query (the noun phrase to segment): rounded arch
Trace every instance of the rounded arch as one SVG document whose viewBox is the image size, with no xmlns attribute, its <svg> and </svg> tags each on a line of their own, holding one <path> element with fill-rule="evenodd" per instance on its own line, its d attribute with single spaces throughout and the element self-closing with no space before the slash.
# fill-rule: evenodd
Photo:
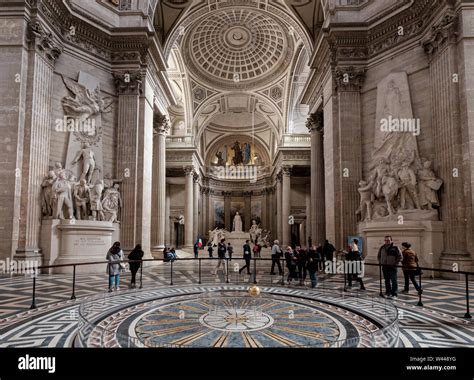
<svg viewBox="0 0 474 380">
<path fill-rule="evenodd" d="M 192 128 L 195 142 L 199 141 L 204 131 L 211 121 L 214 116 L 222 112 L 221 103 L 218 101 L 223 98 L 234 95 L 241 96 L 242 92 L 229 92 L 225 93 L 218 93 L 205 100 L 198 108 L 195 112 L 193 118 L 194 120 Z M 245 95 L 253 99 L 253 110 L 259 114 L 268 124 L 273 132 L 280 138 L 284 132 L 282 130 L 283 122 L 282 116 L 277 107 L 270 102 L 263 96 L 257 93 L 245 93 Z M 277 123 L 272 119 L 270 118 L 270 114 L 277 115 Z M 199 126 L 198 124 L 202 118 L 206 119 Z"/>
</svg>

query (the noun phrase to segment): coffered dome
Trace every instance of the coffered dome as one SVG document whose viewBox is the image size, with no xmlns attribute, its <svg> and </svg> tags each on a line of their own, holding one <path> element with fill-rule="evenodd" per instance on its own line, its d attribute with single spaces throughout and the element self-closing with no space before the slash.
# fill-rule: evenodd
<svg viewBox="0 0 474 380">
<path fill-rule="evenodd" d="M 270 81 L 281 74 L 288 66 L 293 53 L 293 45 L 288 36 L 289 31 L 280 21 L 268 14 L 254 9 L 236 8 L 214 12 L 199 20 L 187 36 L 185 43 L 186 60 L 190 65 L 192 72 L 203 80 L 220 87 L 231 88 L 245 88 L 250 85 L 254 87 Z"/>
</svg>

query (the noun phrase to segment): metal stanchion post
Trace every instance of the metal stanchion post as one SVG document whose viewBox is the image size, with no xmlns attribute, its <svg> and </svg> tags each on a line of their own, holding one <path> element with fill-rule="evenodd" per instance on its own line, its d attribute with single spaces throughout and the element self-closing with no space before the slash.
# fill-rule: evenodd
<svg viewBox="0 0 474 380">
<path fill-rule="evenodd" d="M 256 258 L 253 258 L 254 262 L 254 284 L 257 284 L 257 271 Z"/>
<path fill-rule="evenodd" d="M 35 301 L 36 283 L 36 269 L 34 269 L 33 272 L 33 286 L 32 299 L 32 303 L 30 307 L 30 309 L 35 309 L 36 307 Z"/>
<path fill-rule="evenodd" d="M 75 292 L 76 273 L 76 265 L 73 265 L 73 280 L 72 291 L 71 300 L 75 300 L 76 299 Z"/>
<path fill-rule="evenodd" d="M 144 263 L 145 262 L 141 261 L 140 272 L 140 284 L 139 288 L 142 289 L 143 287 L 143 267 Z"/>
<path fill-rule="evenodd" d="M 382 267 L 379 263 L 379 287 L 380 291 L 379 295 L 380 297 L 384 297 L 383 293 L 382 284 Z"/>
<path fill-rule="evenodd" d="M 466 290 L 466 304 L 467 310 L 464 316 L 466 318 L 472 318 L 470 313 L 469 300 L 469 288 L 468 277 L 468 273 L 465 274 Z"/>
<path fill-rule="evenodd" d="M 171 264 L 170 269 L 171 273 L 170 274 L 170 285 L 173 285 L 173 258 L 170 262 Z"/>
<path fill-rule="evenodd" d="M 422 293 L 421 291 L 418 292 L 419 296 L 419 299 L 417 305 L 418 306 L 423 306 L 422 299 Z M 419 282 L 420 290 L 421 290 L 422 283 L 421 276 L 421 271 L 420 269 L 419 276 Z"/>
</svg>

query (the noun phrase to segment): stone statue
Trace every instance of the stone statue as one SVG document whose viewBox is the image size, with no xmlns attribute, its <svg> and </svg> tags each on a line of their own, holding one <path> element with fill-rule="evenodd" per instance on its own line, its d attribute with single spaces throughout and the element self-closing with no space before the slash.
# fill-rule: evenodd
<svg viewBox="0 0 474 380">
<path fill-rule="evenodd" d="M 251 155 L 251 148 L 249 143 L 245 143 L 244 145 L 243 152 L 243 163 L 244 165 L 248 165 L 250 163 Z"/>
<path fill-rule="evenodd" d="M 240 145 L 238 141 L 236 141 L 231 149 L 234 150 L 233 164 L 236 166 L 243 163 L 243 154 Z"/>
<path fill-rule="evenodd" d="M 105 219 L 102 206 L 101 199 L 102 193 L 104 188 L 104 184 L 102 180 L 93 185 L 89 189 L 89 193 L 90 203 L 92 214 L 92 218 L 94 221 L 98 220 L 100 221 Z"/>
<path fill-rule="evenodd" d="M 119 185 L 115 184 L 112 188 L 105 190 L 104 195 L 102 202 L 102 207 L 105 215 L 105 220 L 110 222 L 114 222 L 119 223 L 118 218 L 119 211 L 122 206 L 122 201 L 121 196 L 119 192 Z"/>
<path fill-rule="evenodd" d="M 360 205 L 357 211 L 356 210 L 356 215 L 361 215 L 361 221 L 370 221 L 372 218 L 372 206 L 374 199 L 374 195 L 372 191 L 372 184 L 366 181 L 362 180 L 359 183 L 359 189 L 358 189 L 360 196 Z"/>
<path fill-rule="evenodd" d="M 228 155 L 227 145 L 224 145 L 222 153 L 222 159 L 224 163 L 223 164 L 223 165 L 227 165 Z"/>
<path fill-rule="evenodd" d="M 112 103 L 111 97 L 106 99 L 100 96 L 100 89 L 98 85 L 94 91 L 90 91 L 86 87 L 79 83 L 66 77 L 62 77 L 65 85 L 70 92 L 73 93 L 74 97 L 67 96 L 62 99 L 63 108 L 66 115 L 78 118 L 80 122 L 82 122 L 93 116 L 105 111 Z"/>
<path fill-rule="evenodd" d="M 402 163 L 400 168 L 397 173 L 400 180 L 400 206 L 402 210 L 407 209 L 407 195 L 410 197 L 414 204 L 417 209 L 421 208 L 419 203 L 416 185 L 417 181 L 416 176 L 414 172 L 410 167 L 411 162 L 408 160 L 404 160 Z"/>
<path fill-rule="evenodd" d="M 87 142 L 84 142 L 81 150 L 77 152 L 76 156 L 72 162 L 72 165 L 75 165 L 81 158 L 83 162 L 82 165 L 82 171 L 80 179 L 86 179 L 87 183 L 90 185 L 93 172 L 95 168 L 95 164 L 94 153 Z"/>
<path fill-rule="evenodd" d="M 437 178 L 431 168 L 432 163 L 428 160 L 423 160 L 423 167 L 418 172 L 418 178 L 419 204 L 423 209 L 432 210 L 433 206 L 438 207 L 440 206 L 437 194 L 437 192 L 443 184 L 442 180 Z"/>
<path fill-rule="evenodd" d="M 68 215 L 69 219 L 73 219 L 74 217 L 71 189 L 70 183 L 67 179 L 67 174 L 63 170 L 60 174 L 58 179 L 54 183 L 52 188 L 54 192 L 56 206 L 55 217 L 57 219 L 65 219 L 63 212 L 63 207 L 65 204 L 68 209 Z"/>
<path fill-rule="evenodd" d="M 86 219 L 87 221 L 88 213 L 87 205 L 89 201 L 89 188 L 86 183 L 85 179 L 81 179 L 74 187 L 74 200 L 77 220 L 78 218 L 79 220 Z"/>
<path fill-rule="evenodd" d="M 216 153 L 217 161 L 216 165 L 220 166 L 224 166 L 225 164 L 225 162 L 222 156 L 223 156 L 222 151 L 221 153 L 220 151 Z"/>
<path fill-rule="evenodd" d="M 253 242 L 255 242 L 260 239 L 262 233 L 262 229 L 258 226 L 256 220 L 252 220 L 252 225 L 249 231 L 250 236 L 250 240 Z"/>
<path fill-rule="evenodd" d="M 107 173 L 104 177 L 103 182 L 104 180 L 104 187 L 105 191 L 110 188 L 111 188 L 117 183 L 121 183 L 123 182 L 122 179 L 114 179 L 112 175 L 109 173 Z"/>
<path fill-rule="evenodd" d="M 58 178 L 62 171 L 63 173 L 65 170 L 60 162 L 56 162 L 54 166 L 53 172 L 54 172 L 57 178 Z"/>
<path fill-rule="evenodd" d="M 233 231 L 238 232 L 242 232 L 242 221 L 241 217 L 237 211 L 236 214 L 234 217 L 233 226 L 234 226 Z"/>
<path fill-rule="evenodd" d="M 214 230 L 210 231 L 209 232 L 209 241 L 213 243 L 211 244 L 214 246 L 217 246 L 219 242 L 220 244 L 221 239 L 225 238 L 226 230 L 222 229 L 220 229 L 216 227 Z"/>
<path fill-rule="evenodd" d="M 42 212 L 43 216 L 52 217 L 55 209 L 55 197 L 53 189 L 53 185 L 57 179 L 55 172 L 52 169 L 48 174 L 43 180 L 41 185 L 42 189 Z"/>
</svg>

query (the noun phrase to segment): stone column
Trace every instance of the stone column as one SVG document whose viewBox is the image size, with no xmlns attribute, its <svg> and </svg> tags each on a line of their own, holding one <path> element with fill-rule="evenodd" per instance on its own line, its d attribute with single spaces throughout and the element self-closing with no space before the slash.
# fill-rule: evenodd
<svg viewBox="0 0 474 380">
<path fill-rule="evenodd" d="M 466 239 L 468 211 L 466 207 L 470 202 L 464 197 L 470 162 L 463 168 L 462 127 L 460 120 L 460 112 L 459 83 L 453 82 L 453 74 L 459 73 L 457 47 L 458 43 L 456 34 L 458 30 L 457 17 L 453 11 L 448 9 L 431 29 L 423 44 L 424 48 L 429 60 L 430 72 L 431 97 L 432 101 L 431 107 L 432 113 L 431 125 L 433 130 L 433 144 L 436 148 L 436 154 L 434 163 L 435 171 L 444 182 L 440 196 L 440 213 L 441 219 L 444 223 L 444 248 L 440 260 L 442 268 L 451 269 L 453 264 L 457 262 L 459 270 L 469 270 L 471 259 L 467 249 Z M 457 167 L 458 176 L 452 175 Z M 430 125 L 429 121 L 424 121 L 424 125 Z"/>
<path fill-rule="evenodd" d="M 244 226 L 243 231 L 247 231 L 250 229 L 251 223 L 251 198 L 254 192 L 250 191 L 246 191 L 243 193 L 244 197 Z"/>
<path fill-rule="evenodd" d="M 281 198 L 282 205 L 281 207 L 282 211 L 282 216 L 281 220 L 282 226 L 282 244 L 285 246 L 290 245 L 291 241 L 291 233 L 289 221 L 291 201 L 290 193 L 291 193 L 291 166 L 282 166 L 282 200 Z"/>
<path fill-rule="evenodd" d="M 171 210 L 170 187 L 167 183 L 166 187 L 165 214 L 165 244 L 167 244 L 172 245 L 171 238 L 171 225 L 170 214 Z"/>
<path fill-rule="evenodd" d="M 199 233 L 202 233 L 199 229 L 199 205 L 200 193 L 199 176 L 196 172 L 193 177 L 194 184 L 193 193 L 193 223 L 194 221 L 193 230 L 193 242 L 195 241 Z"/>
<path fill-rule="evenodd" d="M 305 245 L 309 244 L 308 243 L 308 239 L 309 237 L 314 238 L 312 237 L 311 226 L 311 183 L 306 185 L 305 199 L 306 209 L 305 233 Z M 317 241 L 313 243 L 317 244 Z"/>
<path fill-rule="evenodd" d="M 268 215 L 268 204 L 267 202 L 269 197 L 267 192 L 267 188 L 264 188 L 261 193 L 262 197 L 262 201 L 261 218 L 261 227 L 266 228 L 264 229 L 269 229 L 267 221 Z"/>
<path fill-rule="evenodd" d="M 313 244 L 324 243 L 326 236 L 325 192 L 324 158 L 323 135 L 323 112 L 321 111 L 311 115 L 306 124 L 311 136 L 311 170 L 310 199 L 311 201 L 309 213 L 307 235 L 312 237 Z"/>
<path fill-rule="evenodd" d="M 194 187 L 193 180 L 194 172 L 194 168 L 192 166 L 184 168 L 185 176 L 185 211 L 184 220 L 185 232 L 185 239 L 184 246 L 188 248 L 192 247 L 194 243 L 193 239 L 194 227 L 193 219 L 194 213 L 194 206 L 193 208 L 194 198 L 193 193 Z"/>
<path fill-rule="evenodd" d="M 15 257 L 16 260 L 32 260 L 37 261 L 41 260 L 39 241 L 42 214 L 41 207 L 41 184 L 48 171 L 50 138 L 52 121 L 51 116 L 51 101 L 53 94 L 53 74 L 55 62 L 63 50 L 53 41 L 52 35 L 47 33 L 39 22 L 29 23 L 28 30 L 31 40 L 28 55 L 28 65 L 27 74 L 22 77 L 27 87 L 24 128 L 23 153 L 22 162 L 18 163 L 19 167 L 11 174 L 15 181 L 21 181 L 21 191 L 20 214 L 15 218 L 20 221 L 19 225 L 18 244 Z M 15 240 L 14 233 L 11 239 Z M 5 257 L 1 253 L 0 257 Z"/>
<path fill-rule="evenodd" d="M 139 115 L 140 111 L 139 106 L 142 89 L 142 74 L 137 71 L 133 72 L 114 73 L 114 79 L 118 95 L 117 153 L 116 178 L 123 178 L 123 182 L 121 187 L 123 203 L 121 214 L 121 242 L 124 250 L 131 250 L 137 242 L 137 223 L 140 218 L 137 214 L 137 205 L 139 174 L 137 170 L 138 141 L 139 135 Z"/>
<path fill-rule="evenodd" d="M 153 124 L 155 135 L 154 134 L 153 157 L 153 178 L 154 182 L 153 187 L 153 213 L 152 211 L 156 239 L 152 250 L 155 257 L 160 257 L 160 256 L 165 244 L 166 216 L 166 136 L 170 128 L 169 119 L 165 116 L 159 115 L 155 115 Z"/>
<path fill-rule="evenodd" d="M 281 185 L 282 179 L 282 174 L 283 173 L 279 172 L 276 177 L 276 200 L 277 216 L 276 214 L 277 222 L 276 226 L 277 230 L 277 235 L 276 239 L 280 240 L 280 244 L 282 244 L 283 235 L 282 234 L 282 183 Z"/>
<path fill-rule="evenodd" d="M 339 228 L 338 241 L 335 242 L 336 247 L 345 247 L 347 237 L 357 233 L 357 222 L 356 211 L 359 206 L 358 184 L 362 176 L 361 108 L 360 91 L 365 75 L 365 69 L 350 67 L 337 67 L 334 76 L 336 85 L 338 118 L 337 122 L 333 122 L 333 127 L 337 125 L 337 140 L 333 141 L 337 146 L 337 163 L 336 169 L 337 190 L 334 198 L 339 205 L 336 217 L 336 224 Z"/>
<path fill-rule="evenodd" d="M 223 192 L 224 200 L 224 213 L 225 227 L 228 231 L 232 231 L 232 227 L 231 212 L 231 206 L 232 192 Z"/>
</svg>

